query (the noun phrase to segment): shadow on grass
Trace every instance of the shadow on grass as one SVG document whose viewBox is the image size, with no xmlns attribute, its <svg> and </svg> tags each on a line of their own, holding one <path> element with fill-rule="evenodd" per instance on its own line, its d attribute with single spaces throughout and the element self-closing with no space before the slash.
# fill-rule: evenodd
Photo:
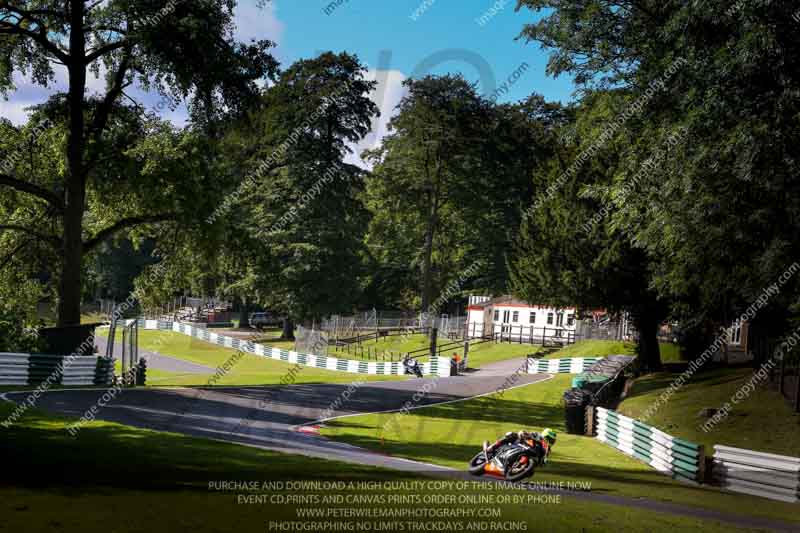
<svg viewBox="0 0 800 533">
<path fill-rule="evenodd" d="M 741 381 L 746 370 L 738 371 L 732 371 L 729 369 L 715 369 L 710 371 L 700 372 L 692 375 L 691 379 L 686 383 L 689 385 L 701 385 L 712 387 L 732 383 L 736 383 Z M 655 390 L 665 390 L 674 382 L 677 377 L 675 374 L 667 373 L 658 373 L 637 378 L 627 397 L 631 398 L 642 395 Z"/>
<path fill-rule="evenodd" d="M 599 464 L 591 464 L 574 460 L 572 450 L 566 450 L 562 456 L 556 445 L 550 463 L 537 471 L 533 480 L 566 480 L 576 482 L 590 482 L 592 492 L 603 492 L 618 495 L 621 491 L 612 484 L 626 485 L 626 493 L 631 492 L 630 487 L 640 487 L 634 490 L 644 494 L 650 494 L 658 490 L 663 497 L 664 492 L 676 488 L 676 482 L 667 476 L 651 470 Z M 453 460 L 462 462 L 465 471 L 470 459 L 481 450 L 480 440 L 473 445 L 457 444 L 448 442 L 412 443 L 391 440 L 382 445 L 380 440 L 367 436 L 347 435 L 343 440 L 350 444 L 407 459 L 452 464 Z M 698 498 L 708 494 L 707 490 L 699 486 L 681 484 L 680 489 L 698 493 Z"/>
<path fill-rule="evenodd" d="M 193 489 L 208 492 L 209 482 L 224 480 L 342 480 L 402 479 L 411 475 L 380 470 L 360 465 L 349 465 L 245 447 L 203 439 L 195 439 L 180 435 L 143 430 L 115 424 L 94 425 L 83 428 L 76 438 L 64 431 L 69 421 L 63 418 L 32 413 L 25 416 L 22 424 L 3 429 L 0 450 L 4 460 L 2 485 L 28 487 L 64 487 L 93 490 L 99 487 L 142 489 L 177 490 Z M 3 405 L 0 410 L 4 415 L 8 409 Z"/>
</svg>

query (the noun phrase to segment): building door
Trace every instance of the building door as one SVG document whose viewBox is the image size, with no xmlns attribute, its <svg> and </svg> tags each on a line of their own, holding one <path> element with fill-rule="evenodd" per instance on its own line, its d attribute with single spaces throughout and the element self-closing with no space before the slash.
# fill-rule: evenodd
<svg viewBox="0 0 800 533">
<path fill-rule="evenodd" d="M 504 310 L 503 313 L 502 327 L 501 331 L 504 333 L 510 331 L 510 311 L 508 310 Z"/>
</svg>

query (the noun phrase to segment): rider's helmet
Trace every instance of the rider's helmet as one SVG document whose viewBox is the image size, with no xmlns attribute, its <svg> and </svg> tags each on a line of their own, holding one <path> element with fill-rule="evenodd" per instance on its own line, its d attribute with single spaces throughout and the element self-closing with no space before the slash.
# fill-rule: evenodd
<svg viewBox="0 0 800 533">
<path fill-rule="evenodd" d="M 549 428 L 545 428 L 541 433 L 542 437 L 547 441 L 550 446 L 554 445 L 557 439 L 557 433 L 553 430 Z"/>
</svg>

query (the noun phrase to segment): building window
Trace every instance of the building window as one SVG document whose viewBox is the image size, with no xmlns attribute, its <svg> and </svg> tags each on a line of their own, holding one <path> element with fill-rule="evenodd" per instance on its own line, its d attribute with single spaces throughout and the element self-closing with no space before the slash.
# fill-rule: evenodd
<svg viewBox="0 0 800 533">
<path fill-rule="evenodd" d="M 562 313 L 558 313 L 557 316 L 557 320 L 556 324 L 558 327 L 562 327 L 563 325 L 564 314 Z"/>
<path fill-rule="evenodd" d="M 552 325 L 553 324 L 554 314 L 552 313 L 548 313 L 547 316 L 547 323 L 548 325 Z"/>
<path fill-rule="evenodd" d="M 536 314 L 536 313 L 532 311 L 529 316 L 529 323 L 531 324 L 535 324 Z"/>
<path fill-rule="evenodd" d="M 569 326 L 573 326 L 575 321 L 575 319 L 574 314 L 569 314 L 567 317 L 567 325 Z"/>
<path fill-rule="evenodd" d="M 504 310 L 503 313 L 503 323 L 505 324 L 509 323 L 510 313 L 510 311 L 506 310 Z"/>
<path fill-rule="evenodd" d="M 517 311 L 513 311 L 512 322 L 517 323 L 519 320 L 519 312 Z"/>
<path fill-rule="evenodd" d="M 494 321 L 498 321 L 499 319 L 499 310 L 494 310 Z"/>
</svg>

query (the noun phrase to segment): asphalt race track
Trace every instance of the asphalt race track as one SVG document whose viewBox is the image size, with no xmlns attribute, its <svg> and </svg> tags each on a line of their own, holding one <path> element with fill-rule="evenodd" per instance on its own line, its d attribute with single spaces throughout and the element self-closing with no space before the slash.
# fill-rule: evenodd
<svg viewBox="0 0 800 533">
<path fill-rule="evenodd" d="M 305 430 L 313 426 L 348 389 L 349 384 L 304 384 L 286 386 L 246 387 L 148 388 L 124 389 L 107 405 L 98 411 L 96 418 L 137 427 L 227 441 L 278 451 L 439 476 L 468 478 L 468 473 L 449 468 L 380 454 L 340 442 L 332 441 Z M 490 365 L 464 376 L 435 379 L 431 378 L 381 382 L 361 382 L 334 413 L 334 417 L 398 410 L 409 400 L 417 407 L 464 400 L 511 387 L 523 386 L 550 379 L 549 375 L 515 373 L 524 360 L 516 359 Z M 589 492 L 568 492 L 570 497 L 734 524 L 745 527 L 796 532 L 796 525 L 773 520 L 736 515 L 679 504 Z M 79 419 L 105 393 L 106 389 L 49 390 L 39 398 L 35 407 Z M 22 403 L 30 392 L 0 393 L 0 398 Z M 419 390 L 430 390 L 420 398 Z M 419 401 L 412 401 L 416 393 Z"/>
<path fill-rule="evenodd" d="M 112 401 L 97 412 L 97 419 L 150 429 L 224 440 L 281 451 L 406 470 L 411 469 L 450 470 L 373 453 L 342 443 L 334 442 L 306 432 L 301 429 L 326 415 L 335 417 L 401 409 L 406 402 L 421 406 L 467 399 L 475 396 L 493 393 L 510 385 L 517 386 L 547 379 L 548 375 L 517 374 L 512 381 L 510 377 L 523 361 L 515 359 L 460 377 L 379 382 L 357 382 L 358 375 L 353 375 L 355 387 L 345 384 L 310 384 L 256 387 L 189 387 L 123 389 Z M 39 398 L 36 407 L 80 419 L 101 397 L 106 389 L 49 390 Z M 29 392 L 12 392 L 4 395 L 9 401 L 22 402 Z M 341 406 L 331 414 L 330 409 L 338 399 Z M 345 394 L 350 386 L 352 394 Z"/>
<path fill-rule="evenodd" d="M 216 373 L 216 369 L 200 364 L 164 355 L 153 351 L 140 350 L 139 354 L 141 358 L 146 358 L 149 368 L 171 372 L 185 374 L 197 374 L 208 375 Z M 98 347 L 97 354 L 105 354 L 108 342 L 108 338 L 97 335 L 95 338 L 95 345 Z M 118 341 L 115 345 L 115 354 L 118 359 L 123 347 Z"/>
</svg>

